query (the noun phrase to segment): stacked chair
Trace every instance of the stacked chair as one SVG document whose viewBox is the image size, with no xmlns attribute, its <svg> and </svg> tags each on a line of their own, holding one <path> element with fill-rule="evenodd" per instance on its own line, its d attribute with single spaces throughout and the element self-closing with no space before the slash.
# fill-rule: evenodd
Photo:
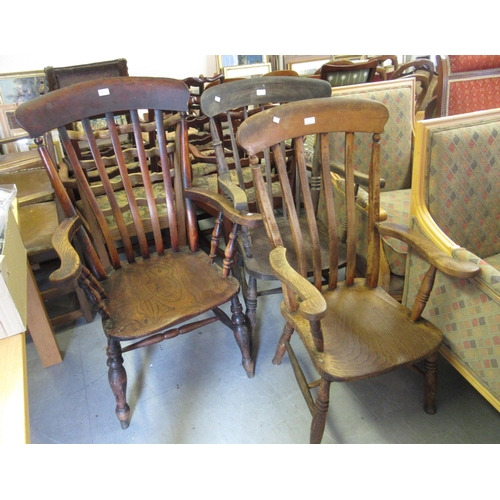
<svg viewBox="0 0 500 500">
<path fill-rule="evenodd" d="M 182 81 L 164 78 L 116 77 L 79 83 L 22 104 L 16 111 L 16 119 L 32 138 L 37 138 L 54 129 L 58 131 L 80 188 L 84 192 L 97 224 L 93 233 L 87 231 L 42 140 L 36 139 L 40 154 L 64 213 L 65 218 L 53 236 L 54 247 L 61 259 L 61 266 L 50 278 L 58 286 L 78 283 L 102 317 L 102 325 L 107 341 L 107 359 L 110 385 L 116 401 L 116 414 L 123 428 L 129 427 L 130 409 L 126 397 L 127 378 L 123 356 L 125 352 L 178 336 L 218 320 L 232 331 L 241 350 L 243 368 L 250 378 L 254 373 L 250 336 L 238 297 L 239 282 L 229 274 L 235 246 L 228 243 L 222 267 L 212 263 L 220 233 L 214 232 L 212 257 L 200 252 L 193 199 L 209 204 L 228 220 L 234 221 L 233 237 L 241 224 L 256 225 L 260 220 L 259 216 L 239 213 L 221 196 L 192 188 L 188 153 L 187 118 L 189 91 Z M 65 126 L 78 120 L 82 122 L 96 167 L 111 209 L 111 216 L 104 215 Z M 120 205 L 113 189 L 103 157 L 90 123 L 91 118 L 98 115 L 104 116 L 127 201 L 126 207 Z M 167 207 L 168 231 L 162 231 L 157 199 L 154 195 L 151 166 L 153 162 L 163 173 L 164 198 L 159 201 Z M 139 163 L 139 171 L 134 173 L 134 178 L 140 177 L 145 193 L 145 203 L 136 199 L 132 177 L 126 164 L 131 161 Z M 94 240 L 104 240 L 110 265 L 105 267 L 94 245 Z M 114 115 L 120 111 L 129 113 L 131 124 L 116 125 Z M 153 110 L 154 122 L 143 123 L 138 116 L 141 109 Z M 152 238 L 148 240 L 140 209 L 148 211 Z M 108 223 L 110 217 L 114 218 L 120 237 L 118 246 Z M 132 134 L 133 146 L 123 150 L 122 134 Z M 174 151 L 170 154 L 166 136 L 174 128 Z M 152 132 L 155 136 L 155 147 L 147 148 Z M 230 315 L 222 309 L 226 303 L 231 309 Z M 72 243 L 80 249 L 78 253 Z"/>
</svg>

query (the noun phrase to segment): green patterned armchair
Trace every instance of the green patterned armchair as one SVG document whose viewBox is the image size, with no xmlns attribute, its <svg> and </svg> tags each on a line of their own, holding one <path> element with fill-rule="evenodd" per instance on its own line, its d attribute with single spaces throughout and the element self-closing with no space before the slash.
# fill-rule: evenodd
<svg viewBox="0 0 500 500">
<path fill-rule="evenodd" d="M 381 138 L 382 151 L 381 170 L 385 183 L 381 191 L 380 201 L 381 209 L 381 220 L 387 220 L 407 225 L 409 218 L 409 212 L 415 113 L 415 82 L 413 78 L 379 82 L 347 87 L 332 88 L 332 97 L 361 97 L 382 102 L 389 110 L 389 118 Z M 399 299 L 402 293 L 406 262 L 407 244 L 393 238 L 384 238 L 381 256 L 381 285 Z M 360 246 L 357 262 L 357 267 L 360 274 L 364 274 L 366 270 L 367 246 L 366 228 L 368 221 L 366 184 L 363 176 L 360 176 L 357 198 L 357 236 Z M 335 190 L 335 200 L 338 221 L 345 220 L 345 204 L 343 171 L 336 166 L 342 162 L 344 151 L 344 141 L 340 136 L 331 149 L 332 165 L 332 178 Z M 360 138 L 355 141 L 355 161 L 360 164 L 368 164 L 362 159 L 370 156 L 370 137 L 366 134 L 359 134 Z M 339 235 L 344 231 L 339 221 Z"/>
<path fill-rule="evenodd" d="M 481 270 L 477 277 L 470 279 L 454 279 L 437 274 L 434 290 L 423 314 L 444 332 L 442 355 L 500 412 L 500 109 L 496 109 L 428 120 L 417 123 L 410 226 L 418 230 L 457 260 L 477 263 Z M 410 251 L 408 255 L 403 303 L 410 303 L 416 292 L 416 283 L 425 270 L 420 257 Z"/>
</svg>

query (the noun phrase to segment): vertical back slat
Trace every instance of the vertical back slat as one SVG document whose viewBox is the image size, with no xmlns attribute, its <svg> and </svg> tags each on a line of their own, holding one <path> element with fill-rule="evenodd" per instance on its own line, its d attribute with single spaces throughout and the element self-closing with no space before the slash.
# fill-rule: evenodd
<svg viewBox="0 0 500 500">
<path fill-rule="evenodd" d="M 329 143 L 330 135 L 326 133 L 320 135 L 319 139 L 320 143 L 321 164 L 322 172 L 322 181 L 323 189 L 329 233 L 329 255 L 330 259 L 329 266 L 329 288 L 332 289 L 336 288 L 338 281 L 338 261 L 339 257 L 338 246 L 339 243 L 337 231 L 337 224 L 334 203 L 334 195 L 330 167 L 330 150 Z"/>
<path fill-rule="evenodd" d="M 379 273 L 380 259 L 380 236 L 376 227 L 376 223 L 380 218 L 380 146 L 379 142 L 380 138 L 380 134 L 374 134 L 373 136 L 369 184 L 369 202 L 368 227 L 368 255 L 366 279 L 366 284 L 373 288 L 377 286 Z"/>
<path fill-rule="evenodd" d="M 354 283 L 356 263 L 356 215 L 354 185 L 354 164 L 353 160 L 354 148 L 354 133 L 347 132 L 345 143 L 345 183 L 347 222 L 347 254 L 346 277 L 345 281 L 348 286 Z"/>
<path fill-rule="evenodd" d="M 172 167 L 169 155 L 167 149 L 166 132 L 163 123 L 163 114 L 161 110 L 154 110 L 154 115 L 158 132 L 157 137 L 160 154 L 160 159 L 163 176 L 164 187 L 167 213 L 169 224 L 171 246 L 173 251 L 175 252 L 179 251 L 179 238 L 177 220 L 176 216 L 174 196 L 172 188 L 172 181 L 170 172 Z"/>
<path fill-rule="evenodd" d="M 150 167 L 146 155 L 144 143 L 142 139 L 142 131 L 137 110 L 131 110 L 130 112 L 133 126 L 134 134 L 142 177 L 147 200 L 147 204 L 151 221 L 156 251 L 161 254 L 164 250 L 160 224 L 150 174 Z M 149 251 L 146 244 L 146 248 L 144 248 L 144 242 L 146 238 L 144 230 L 144 226 L 141 219 L 140 224 L 136 225 L 136 229 L 141 242 L 141 249 L 143 257 L 149 257 Z"/>
<path fill-rule="evenodd" d="M 234 161 L 239 183 L 241 189 L 244 189 L 245 187 L 243 175 L 240 158 L 238 147 L 236 141 L 234 129 L 232 121 L 231 112 L 227 110 L 227 115 L 228 125 Z"/>
<path fill-rule="evenodd" d="M 105 170 L 101 175 L 110 203 L 113 209 L 113 212 L 123 244 L 128 263 L 134 262 L 135 258 L 132 243 L 121 211 L 119 207 L 112 189 L 109 185 L 109 179 Z M 133 197 L 133 193 L 129 178 L 125 159 L 123 153 L 118 132 L 114 121 L 114 117 L 112 113 L 107 113 L 106 117 L 113 148 L 125 191 L 129 200 Z M 137 213 L 135 217 L 140 217 L 136 206 L 134 205 Z"/>
<path fill-rule="evenodd" d="M 281 183 L 284 202 L 287 208 L 289 219 L 290 229 L 292 234 L 298 262 L 298 272 L 305 277 L 307 276 L 307 264 L 304 241 L 300 228 L 298 216 L 295 206 L 295 200 L 289 183 L 285 181 Z M 283 179 L 287 179 L 287 174 L 286 161 L 279 144 L 272 147 L 279 176 Z"/>
<path fill-rule="evenodd" d="M 314 284 L 320 291 L 322 286 L 322 268 L 319 235 L 316 220 L 316 211 L 311 192 L 305 158 L 304 141 L 304 137 L 298 137 L 295 141 L 295 148 L 297 159 L 297 164 L 302 195 L 302 201 L 305 210 L 311 245 Z"/>
<path fill-rule="evenodd" d="M 47 173 L 50 179 L 59 202 L 66 217 L 70 218 L 76 215 L 76 211 L 72 203 L 60 177 L 56 166 L 51 155 L 47 149 L 43 144 L 43 141 L 37 142 L 41 139 L 36 139 L 39 149 L 39 153 L 42 159 Z M 77 233 L 83 248 L 86 253 L 87 257 L 86 263 L 98 279 L 105 279 L 106 273 L 87 233 L 81 226 Z"/>
<path fill-rule="evenodd" d="M 98 205 L 79 160 L 78 156 L 68 135 L 66 128 L 64 126 L 58 128 L 59 135 L 62 141 L 63 145 L 72 165 L 78 184 L 89 204 L 96 218 L 99 225 L 102 229 L 102 233 L 107 246 L 113 267 L 117 269 L 121 267 L 120 259 L 106 222 L 105 218 Z"/>
</svg>

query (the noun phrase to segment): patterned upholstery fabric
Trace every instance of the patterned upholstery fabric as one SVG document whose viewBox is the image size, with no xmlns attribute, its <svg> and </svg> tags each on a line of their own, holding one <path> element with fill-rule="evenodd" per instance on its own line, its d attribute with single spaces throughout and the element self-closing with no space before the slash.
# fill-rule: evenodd
<svg viewBox="0 0 500 500">
<path fill-rule="evenodd" d="M 366 98 L 379 101 L 389 109 L 389 118 L 380 142 L 382 150 L 381 165 L 382 176 L 386 182 L 385 191 L 392 191 L 402 189 L 408 189 L 411 185 L 411 171 L 414 111 L 413 103 L 414 97 L 411 85 L 403 81 L 397 87 L 377 89 L 377 84 L 363 86 L 360 91 L 355 85 L 348 89 L 332 89 L 332 97 L 339 97 L 345 96 Z M 371 154 L 370 139 L 364 134 L 359 134 L 359 138 L 355 144 L 356 156 L 355 160 L 357 164 L 367 165 Z M 334 162 L 336 157 L 342 157 L 345 146 L 342 136 L 340 134 L 331 153 Z"/>
<path fill-rule="evenodd" d="M 487 388 L 496 399 L 500 400 L 500 292 L 498 283 L 494 285 L 497 291 L 495 295 L 479 287 L 477 282 L 488 282 L 488 273 L 495 277 L 493 281 L 500 277 L 499 268 L 495 269 L 483 261 L 480 275 L 474 279 L 455 279 L 438 272 L 435 281 L 434 287 L 423 315 L 443 331 L 445 344 L 465 365 L 475 379 Z M 405 293 L 404 304 L 412 304 L 419 285 L 428 267 L 428 263 L 421 258 L 418 253 L 410 250 L 408 254 L 408 264 L 405 281 Z M 498 266 L 500 255 L 493 257 Z M 462 259 L 467 256 L 462 252 Z"/>
<path fill-rule="evenodd" d="M 427 152 L 430 169 L 428 176 L 428 198 L 426 202 L 432 217 L 445 234 L 454 241 L 482 258 L 486 258 L 500 253 L 500 122 L 490 122 L 434 132 Z M 492 171 L 499 172 L 499 175 L 492 175 Z"/>
<path fill-rule="evenodd" d="M 481 110 L 492 109 L 500 107 L 500 76 L 485 78 L 469 81 L 457 81 L 449 82 L 449 89 L 447 105 L 447 114 L 448 116 Z"/>
<path fill-rule="evenodd" d="M 380 206 L 387 214 L 387 219 L 401 224 L 409 224 L 409 207 L 411 179 L 412 145 L 413 145 L 414 95 L 413 87 L 407 82 L 401 81 L 389 88 L 385 85 L 371 84 L 358 89 L 354 86 L 349 89 L 333 89 L 332 95 L 341 97 L 346 96 L 361 97 L 379 101 L 386 105 L 389 111 L 389 119 L 380 140 L 381 148 L 381 173 L 387 184 L 381 192 Z M 406 256 L 407 248 L 406 244 L 392 238 L 383 239 L 384 250 L 392 273 L 397 275 L 404 276 L 406 267 Z M 367 135 L 359 134 L 355 144 L 355 162 L 359 165 L 368 165 L 371 153 L 369 146 L 370 139 Z M 356 230 L 359 242 L 366 240 L 366 232 L 367 216 L 366 211 L 364 216 L 359 219 L 358 226 Z M 330 153 L 333 159 L 342 157 L 345 146 L 344 140 L 339 138 L 335 143 Z M 343 185 L 335 186 L 336 194 L 336 209 L 338 214 L 345 213 L 345 208 L 338 205 L 344 203 L 343 194 Z M 364 272 L 364 263 L 366 259 L 366 253 L 361 253 L 359 271 Z M 363 206 L 365 195 L 360 187 L 358 199 L 358 203 Z M 359 247 L 367 248 L 367 241 Z"/>
<path fill-rule="evenodd" d="M 431 216 L 440 228 L 458 247 L 452 251 L 452 256 L 459 261 L 472 261 L 480 266 L 480 274 L 473 279 L 459 279 L 448 277 L 438 271 L 433 291 L 423 315 L 443 330 L 445 344 L 458 359 L 464 363 L 472 378 L 484 387 L 500 403 L 500 181 L 500 118 L 489 119 L 479 118 L 475 123 L 457 123 L 430 129 L 427 136 L 427 149 L 425 153 L 425 173 L 424 200 Z M 415 251 L 409 250 L 407 262 L 404 303 L 411 304 L 418 288 L 420 281 L 428 266 Z M 416 229 L 422 232 L 417 222 L 412 221 Z"/>
<path fill-rule="evenodd" d="M 455 73 L 467 71 L 475 71 L 496 68 L 500 68 L 500 55 L 452 55 L 448 56 L 451 73 Z"/>
<path fill-rule="evenodd" d="M 481 110 L 492 109 L 500 107 L 500 75 L 478 75 L 473 72 L 489 70 L 500 70 L 500 55 L 451 55 L 444 58 L 443 63 L 443 72 L 449 75 L 448 86 L 443 87 L 444 93 L 443 98 L 446 110 L 445 115 L 449 116 Z M 467 72 L 471 74 L 456 75 L 454 74 Z"/>
</svg>

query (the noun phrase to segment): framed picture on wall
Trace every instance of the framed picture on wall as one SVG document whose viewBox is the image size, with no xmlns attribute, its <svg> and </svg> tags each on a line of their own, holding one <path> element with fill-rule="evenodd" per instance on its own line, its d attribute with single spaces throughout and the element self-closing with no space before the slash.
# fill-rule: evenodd
<svg viewBox="0 0 500 500">
<path fill-rule="evenodd" d="M 18 136 L 27 136 L 26 132 L 19 126 L 15 118 L 15 110 L 18 105 L 39 96 L 45 89 L 45 76 L 43 71 L 38 70 L 15 73 L 6 73 L 0 74 L 0 139 L 7 139 L 14 138 Z M 10 152 L 14 152 L 18 150 L 16 142 L 9 142 L 1 148 Z"/>
<path fill-rule="evenodd" d="M 9 73 L 0 74 L 0 104 L 19 104 L 38 96 L 45 90 L 45 76 L 43 71 L 29 71 L 31 72 Z"/>
<path fill-rule="evenodd" d="M 302 75 L 310 75 L 315 73 L 322 65 L 327 63 L 332 59 L 332 55 L 285 55 L 283 58 L 283 63 L 284 69 L 293 70 Z"/>
<path fill-rule="evenodd" d="M 268 55 L 217 55 L 217 65 L 220 72 L 223 68 L 230 67 L 245 65 L 253 65 L 267 63 L 268 61 Z"/>
<path fill-rule="evenodd" d="M 225 78 L 244 78 L 259 77 L 271 71 L 271 63 L 262 63 L 260 64 L 243 65 L 224 67 L 222 70 Z"/>
</svg>

